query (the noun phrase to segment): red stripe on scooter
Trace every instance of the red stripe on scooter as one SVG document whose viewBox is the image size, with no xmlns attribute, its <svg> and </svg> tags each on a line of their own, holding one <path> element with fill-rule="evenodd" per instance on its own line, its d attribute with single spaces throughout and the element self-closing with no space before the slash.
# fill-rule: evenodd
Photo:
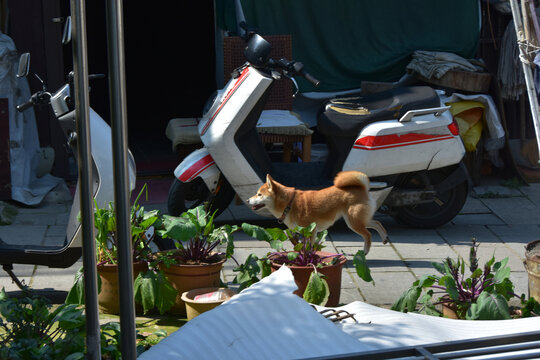
<svg viewBox="0 0 540 360">
<path fill-rule="evenodd" d="M 225 96 L 222 102 L 219 107 L 205 125 L 201 132 L 201 136 L 204 135 L 207 130 L 215 118 L 219 113 L 229 99 L 234 93 L 245 79 L 246 79 L 249 74 L 249 67 L 246 67 L 242 72 L 240 76 L 236 81 L 233 87 Z"/>
<path fill-rule="evenodd" d="M 215 164 L 215 162 L 211 156 L 212 155 L 207 155 L 196 162 L 180 175 L 178 179 L 183 182 L 187 182 L 191 181 L 195 178 L 206 169 L 211 166 Z"/>
<path fill-rule="evenodd" d="M 395 134 L 380 136 L 368 136 L 357 139 L 353 147 L 354 148 L 366 150 L 376 150 L 392 148 L 413 145 L 436 141 L 449 140 L 455 137 L 451 135 L 434 135 L 428 134 L 408 133 L 410 134 L 399 135 Z"/>
</svg>

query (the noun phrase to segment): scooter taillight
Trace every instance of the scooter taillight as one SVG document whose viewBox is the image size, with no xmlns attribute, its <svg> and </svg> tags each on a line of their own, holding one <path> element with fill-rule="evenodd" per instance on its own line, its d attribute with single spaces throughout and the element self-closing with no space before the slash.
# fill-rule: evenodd
<svg viewBox="0 0 540 360">
<path fill-rule="evenodd" d="M 448 125 L 448 128 L 450 131 L 454 136 L 458 136 L 459 134 L 459 128 L 457 122 L 453 119 L 451 124 Z"/>
</svg>

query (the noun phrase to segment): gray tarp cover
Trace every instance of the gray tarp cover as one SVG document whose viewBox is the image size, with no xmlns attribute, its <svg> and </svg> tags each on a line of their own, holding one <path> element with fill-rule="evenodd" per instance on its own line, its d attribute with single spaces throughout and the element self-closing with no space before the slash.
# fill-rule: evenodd
<svg viewBox="0 0 540 360">
<path fill-rule="evenodd" d="M 40 147 L 38 134 L 33 107 L 22 112 L 16 111 L 16 105 L 26 102 L 31 96 L 26 78 L 20 79 L 16 78 L 18 59 L 16 48 L 11 38 L 0 32 L 0 98 L 7 98 L 9 106 L 10 158 L 12 199 L 28 205 L 38 205 L 47 193 L 64 181 L 49 174 L 38 177 L 37 172 L 40 159 Z"/>
</svg>

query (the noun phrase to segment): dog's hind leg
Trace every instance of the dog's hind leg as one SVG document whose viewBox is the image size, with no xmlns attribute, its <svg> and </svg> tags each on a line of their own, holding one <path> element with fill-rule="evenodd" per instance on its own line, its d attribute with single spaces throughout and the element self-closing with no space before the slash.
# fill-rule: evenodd
<svg viewBox="0 0 540 360">
<path fill-rule="evenodd" d="M 353 231 L 364 238 L 364 252 L 366 255 L 369 253 L 371 245 L 371 233 L 367 230 L 365 225 L 362 222 L 360 218 L 354 216 L 355 212 L 350 210 L 348 214 L 343 217 L 348 227 Z"/>
<path fill-rule="evenodd" d="M 372 219 L 367 225 L 366 227 L 374 230 L 378 233 L 382 240 L 382 244 L 386 244 L 389 240 L 387 232 L 383 226 L 379 221 L 375 220 Z"/>
</svg>

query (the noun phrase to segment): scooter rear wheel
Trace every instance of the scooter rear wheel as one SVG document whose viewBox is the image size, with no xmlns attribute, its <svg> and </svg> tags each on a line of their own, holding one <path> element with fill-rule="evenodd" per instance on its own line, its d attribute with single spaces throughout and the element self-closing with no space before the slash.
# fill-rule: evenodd
<svg viewBox="0 0 540 360">
<path fill-rule="evenodd" d="M 211 211 L 216 211 L 216 216 L 222 213 L 228 206 L 234 197 L 235 193 L 231 186 L 226 179 L 220 178 L 221 185 L 218 188 L 217 194 L 213 195 L 201 178 L 197 178 L 193 181 L 188 183 L 181 182 L 176 178 L 169 189 L 168 198 L 168 214 L 174 216 L 178 216 L 187 210 L 198 206 L 205 202 L 210 202 Z"/>
<path fill-rule="evenodd" d="M 418 228 L 435 228 L 443 225 L 449 222 L 460 212 L 464 205 L 467 198 L 468 190 L 467 180 L 446 191 L 437 193 L 434 201 L 427 203 L 398 207 L 394 208 L 393 215 L 396 220 L 407 225 Z M 424 183 L 418 173 L 412 173 L 405 178 L 400 188 L 407 189 L 416 189 L 430 185 Z M 445 168 L 430 171 L 427 173 L 430 184 L 435 185 L 443 181 L 448 175 L 449 170 Z"/>
</svg>

